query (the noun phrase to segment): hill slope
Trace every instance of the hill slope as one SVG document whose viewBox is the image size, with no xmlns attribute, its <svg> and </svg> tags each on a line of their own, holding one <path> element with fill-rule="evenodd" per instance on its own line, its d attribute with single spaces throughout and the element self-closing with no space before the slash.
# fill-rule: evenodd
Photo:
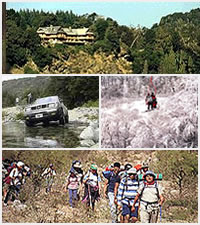
<svg viewBox="0 0 200 225">
<path fill-rule="evenodd" d="M 41 186 L 40 190 L 36 195 L 34 192 L 34 184 L 32 178 L 28 179 L 26 183 L 22 188 L 20 196 L 21 203 L 2 207 L 2 222 L 18 222 L 23 223 L 27 222 L 64 223 L 111 223 L 110 212 L 107 199 L 102 198 L 96 205 L 95 213 L 86 209 L 85 205 L 79 202 L 77 208 L 70 209 L 68 201 L 68 194 L 63 192 L 63 185 L 70 167 L 72 160 L 77 159 L 81 160 L 85 174 L 93 161 L 98 165 L 99 175 L 106 167 L 117 160 L 123 164 L 128 162 L 135 165 L 146 160 L 150 162 L 150 169 L 156 172 L 162 172 L 164 179 L 161 183 L 165 190 L 164 194 L 166 198 L 166 202 L 163 206 L 162 223 L 172 223 L 197 222 L 198 214 L 197 186 L 198 168 L 198 155 L 196 151 L 93 151 L 95 150 L 87 151 L 86 150 L 80 151 L 21 151 L 3 151 L 3 157 L 11 159 L 21 160 L 28 164 L 31 168 L 33 173 L 37 172 L 40 164 L 44 169 L 49 163 L 53 163 L 57 171 L 57 175 L 53 187 L 52 193 L 45 195 L 45 181 Z M 173 176 L 173 172 L 178 175 L 180 171 L 180 167 L 186 174 L 183 179 L 181 188 L 183 193 L 179 194 L 180 188 L 175 181 L 179 181 Z M 188 188 L 193 191 L 188 194 Z M 179 167 L 176 166 L 178 162 Z M 82 189 L 81 196 L 83 194 Z"/>
<path fill-rule="evenodd" d="M 7 16 L 6 20 L 7 28 L 7 37 L 6 41 L 7 47 L 7 73 L 42 73 L 67 74 L 71 73 L 75 74 L 79 73 L 94 74 L 100 73 L 107 74 L 123 74 L 134 73 L 155 74 L 159 73 L 164 74 L 177 74 L 200 73 L 200 66 L 199 61 L 200 53 L 200 49 L 199 45 L 200 27 L 199 19 L 200 15 L 200 9 L 198 8 L 186 13 L 175 13 L 162 18 L 159 24 L 154 24 L 151 29 L 144 28 L 135 28 L 119 25 L 117 22 L 110 18 L 105 19 L 100 17 L 96 14 L 78 16 L 70 12 L 66 12 L 60 11 L 55 14 L 36 11 L 29 11 L 27 10 L 16 12 L 12 9 L 7 11 Z M 41 26 L 49 26 L 54 25 L 70 26 L 74 28 L 86 26 L 95 34 L 96 40 L 92 45 L 76 46 L 58 45 L 45 47 L 41 46 L 39 37 L 35 31 Z"/>
</svg>

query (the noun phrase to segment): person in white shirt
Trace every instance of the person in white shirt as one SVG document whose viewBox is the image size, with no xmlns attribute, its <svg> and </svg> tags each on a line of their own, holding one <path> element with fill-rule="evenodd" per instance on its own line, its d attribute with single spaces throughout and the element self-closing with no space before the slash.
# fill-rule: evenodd
<svg viewBox="0 0 200 225">
<path fill-rule="evenodd" d="M 144 181 L 139 187 L 137 191 L 138 194 L 136 195 L 131 211 L 134 212 L 135 210 L 135 206 L 139 198 L 140 200 L 140 213 L 141 223 L 156 223 L 158 219 L 159 209 L 159 204 L 161 207 L 163 203 L 165 199 L 164 200 L 163 193 L 163 189 L 158 183 L 155 179 L 155 174 L 151 171 L 147 171 L 145 175 L 144 176 Z"/>
<path fill-rule="evenodd" d="M 23 175 L 23 171 L 24 163 L 20 161 L 16 164 L 16 167 L 12 169 L 9 175 L 8 175 L 10 179 L 10 183 L 8 191 L 4 200 L 4 203 L 6 206 L 9 200 L 12 195 L 12 194 L 16 194 L 18 197 L 22 183 Z"/>
<path fill-rule="evenodd" d="M 54 177 L 56 176 L 56 172 L 54 168 L 53 164 L 50 164 L 48 168 L 46 168 L 44 172 L 43 172 L 41 176 L 45 178 L 46 180 L 47 187 L 46 188 L 46 193 L 50 192 L 54 181 Z"/>
<path fill-rule="evenodd" d="M 82 202 L 86 202 L 88 207 L 91 206 L 93 211 L 95 206 L 95 201 L 98 201 L 100 197 L 100 187 L 101 177 L 98 175 L 97 170 L 97 166 L 94 164 L 92 164 L 89 171 L 88 172 L 84 177 L 83 180 L 84 185 L 85 183 L 85 191 L 84 196 Z"/>
</svg>

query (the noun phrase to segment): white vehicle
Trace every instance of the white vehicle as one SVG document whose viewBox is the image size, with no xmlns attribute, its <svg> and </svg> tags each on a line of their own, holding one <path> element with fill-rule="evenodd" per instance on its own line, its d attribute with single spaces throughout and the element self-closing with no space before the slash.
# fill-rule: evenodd
<svg viewBox="0 0 200 225">
<path fill-rule="evenodd" d="M 46 125 L 48 125 L 50 121 L 58 121 L 62 125 L 69 122 L 68 110 L 67 109 L 62 100 L 57 96 L 50 96 L 48 97 L 40 98 L 36 100 L 33 104 L 29 105 L 25 108 L 25 122 L 27 126 L 32 126 L 35 124 L 42 122 Z"/>
</svg>

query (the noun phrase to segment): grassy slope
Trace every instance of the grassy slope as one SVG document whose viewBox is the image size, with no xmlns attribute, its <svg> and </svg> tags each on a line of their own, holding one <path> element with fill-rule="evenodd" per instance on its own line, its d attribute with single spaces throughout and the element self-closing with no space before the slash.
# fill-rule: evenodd
<svg viewBox="0 0 200 225">
<path fill-rule="evenodd" d="M 46 165 L 50 162 L 54 163 L 57 170 L 57 174 L 53 188 L 52 193 L 48 195 L 45 195 L 45 183 L 38 194 L 33 194 L 33 187 L 30 178 L 22 190 L 20 198 L 24 200 L 27 206 L 26 210 L 19 210 L 11 206 L 3 207 L 2 214 L 3 222 L 51 222 L 55 223 L 60 222 L 72 223 L 70 222 L 83 223 L 106 223 L 111 222 L 108 202 L 106 199 L 102 199 L 96 205 L 95 213 L 88 211 L 83 204 L 79 202 L 77 208 L 73 209 L 69 209 L 68 198 L 68 194 L 64 193 L 63 188 L 63 184 L 71 163 L 72 159 L 81 159 L 83 164 L 83 170 L 86 172 L 90 164 L 94 161 L 98 166 L 100 174 L 106 166 L 115 161 L 119 161 L 124 164 L 125 163 L 130 162 L 134 165 L 148 159 L 150 160 L 150 168 L 153 169 L 157 159 L 156 155 L 156 151 L 97 151 L 93 150 L 93 151 L 20 151 L 3 151 L 3 157 L 13 158 L 22 160 L 29 164 L 34 172 L 34 167 L 39 164 Z M 197 210 L 191 214 L 187 206 L 176 205 L 178 204 L 172 205 L 167 204 L 163 206 L 163 222 L 187 222 L 197 222 Z M 164 179 L 161 184 L 165 187 L 165 194 L 167 201 L 171 200 L 178 202 L 178 196 L 170 194 L 172 184 Z"/>
</svg>

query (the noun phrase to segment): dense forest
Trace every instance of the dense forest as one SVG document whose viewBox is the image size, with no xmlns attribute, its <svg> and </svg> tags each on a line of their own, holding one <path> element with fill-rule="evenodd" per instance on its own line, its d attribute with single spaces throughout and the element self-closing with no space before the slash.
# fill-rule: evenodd
<svg viewBox="0 0 200 225">
<path fill-rule="evenodd" d="M 2 85 L 2 93 L 3 99 L 2 106 L 7 107 L 14 106 L 16 97 L 20 98 L 20 104 L 26 104 L 27 95 L 31 92 L 34 99 L 49 96 L 57 95 L 62 98 L 64 102 L 69 109 L 80 106 L 90 101 L 93 102 L 98 102 L 99 96 L 99 77 L 64 77 L 58 76 L 56 77 L 46 77 L 24 78 L 4 81 Z"/>
<path fill-rule="evenodd" d="M 111 18 L 105 18 L 94 13 L 82 15 L 77 15 L 70 11 L 58 11 L 54 13 L 32 10 L 24 10 L 16 11 L 12 9 L 6 11 L 6 49 L 7 71 L 10 74 L 12 68 L 23 68 L 23 73 L 77 73 L 116 73 L 155 74 L 159 73 L 164 74 L 171 74 L 200 73 L 200 7 L 187 13 L 175 13 L 162 18 L 158 24 L 154 24 L 150 29 L 143 27 L 129 27 L 119 24 Z M 87 27 L 95 34 L 95 42 L 89 45 L 79 46 L 58 45 L 45 47 L 40 44 L 40 39 L 36 32 L 39 27 L 51 26 L 50 25 L 76 28 Z M 124 59 L 118 67 L 103 65 L 101 69 L 94 69 L 94 64 L 100 64 L 97 57 L 92 58 L 93 64 L 90 65 L 90 70 L 84 64 L 84 60 L 95 55 L 104 55 L 103 61 L 108 61 L 108 56 L 112 56 L 112 61 L 117 64 L 120 58 Z M 65 63 L 73 55 L 75 59 L 71 64 L 66 66 L 74 69 L 63 69 L 57 72 L 50 70 L 45 72 L 46 66 L 52 65 L 57 59 Z M 125 61 L 127 62 L 130 68 L 123 68 Z M 85 58 L 79 58 L 82 53 L 86 54 Z M 81 65 L 77 66 L 81 60 Z M 87 69 L 82 70 L 83 66 Z"/>
</svg>

